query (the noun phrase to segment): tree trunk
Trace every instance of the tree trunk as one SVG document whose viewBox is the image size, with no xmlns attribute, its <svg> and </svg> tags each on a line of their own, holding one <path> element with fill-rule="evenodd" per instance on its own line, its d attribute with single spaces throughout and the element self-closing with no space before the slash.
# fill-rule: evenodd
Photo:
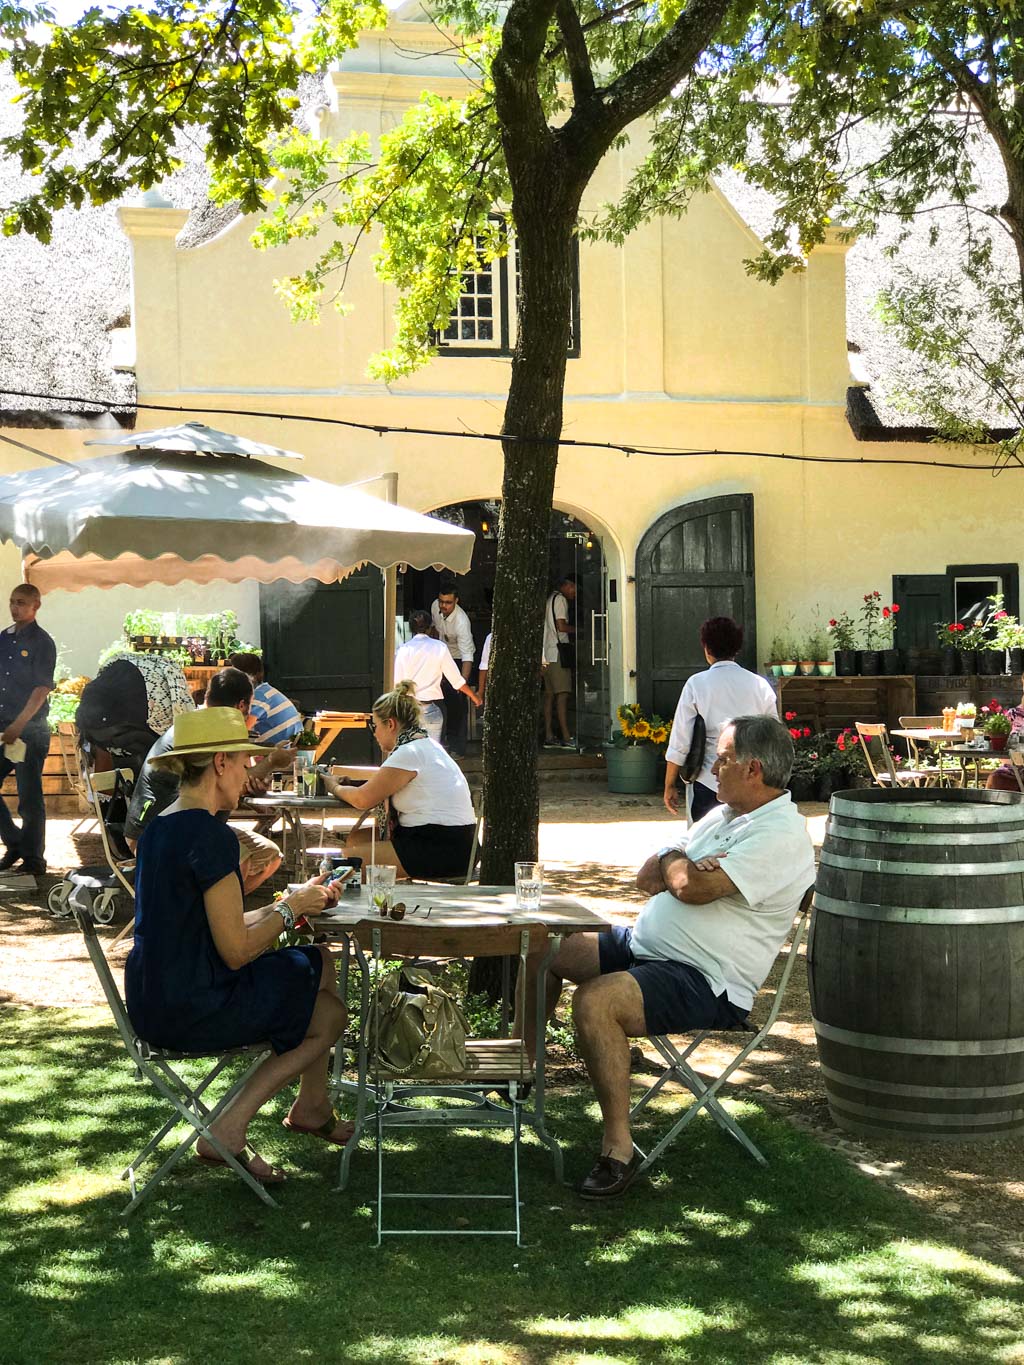
<svg viewBox="0 0 1024 1365">
<path fill-rule="evenodd" d="M 520 268 L 518 332 L 504 421 L 504 473 L 493 608 L 493 643 L 484 730 L 484 838 L 480 880 L 486 884 L 512 884 L 515 861 L 537 857 L 538 790 L 536 765 L 544 607 L 549 589 L 549 537 L 571 311 L 573 245 L 578 197 L 563 193 L 553 203 L 551 169 L 539 165 L 534 182 L 537 191 L 518 196 L 514 208 Z M 496 994 L 498 975 L 493 966 L 479 961 L 471 974 L 471 988 Z M 520 435 L 540 440 L 515 440 Z"/>
</svg>

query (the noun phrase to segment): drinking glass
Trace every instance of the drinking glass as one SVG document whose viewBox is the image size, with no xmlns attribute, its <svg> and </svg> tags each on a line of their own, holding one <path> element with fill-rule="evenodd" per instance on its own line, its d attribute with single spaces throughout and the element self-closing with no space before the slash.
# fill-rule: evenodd
<svg viewBox="0 0 1024 1365">
<path fill-rule="evenodd" d="M 515 863 L 516 909 L 523 911 L 539 911 L 543 884 L 543 866 L 540 862 L 523 861 Z"/>
<path fill-rule="evenodd" d="M 318 773 L 315 767 L 304 767 L 300 770 L 303 784 L 305 797 L 314 797 L 317 791 Z"/>
<path fill-rule="evenodd" d="M 386 913 L 390 908 L 396 881 L 396 870 L 395 866 L 371 865 L 367 870 L 367 884 L 369 888 L 371 902 L 379 912 Z"/>
</svg>

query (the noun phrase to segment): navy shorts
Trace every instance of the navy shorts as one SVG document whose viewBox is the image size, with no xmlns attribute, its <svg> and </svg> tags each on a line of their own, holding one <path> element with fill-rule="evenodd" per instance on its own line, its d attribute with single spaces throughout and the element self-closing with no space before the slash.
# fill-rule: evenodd
<svg viewBox="0 0 1024 1365">
<path fill-rule="evenodd" d="M 692 965 L 674 961 L 649 959 L 637 961 L 632 950 L 632 928 L 614 926 L 599 935 L 599 962 L 601 975 L 627 970 L 634 978 L 641 989 L 647 1035 L 657 1035 L 687 1032 L 699 1028 L 729 1029 L 747 1026 L 747 1012 L 732 1004 L 724 993 L 716 997 L 705 976 Z"/>
</svg>

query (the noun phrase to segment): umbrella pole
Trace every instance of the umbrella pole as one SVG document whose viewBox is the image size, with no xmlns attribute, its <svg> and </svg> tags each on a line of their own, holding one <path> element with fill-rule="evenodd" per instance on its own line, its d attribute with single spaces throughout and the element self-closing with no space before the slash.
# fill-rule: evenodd
<svg viewBox="0 0 1024 1365">
<path fill-rule="evenodd" d="M 397 567 L 393 565 L 384 570 L 384 648 L 383 671 L 383 692 L 391 691 L 395 683 L 394 666 L 396 644 Z M 386 501 L 393 504 L 398 504 L 398 474 L 393 472 L 382 476 L 386 486 Z"/>
</svg>

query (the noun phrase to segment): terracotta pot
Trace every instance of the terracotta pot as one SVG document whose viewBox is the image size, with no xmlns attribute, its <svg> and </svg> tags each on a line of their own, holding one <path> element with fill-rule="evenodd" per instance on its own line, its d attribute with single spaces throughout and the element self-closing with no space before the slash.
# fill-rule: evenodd
<svg viewBox="0 0 1024 1365">
<path fill-rule="evenodd" d="M 829 661 L 817 661 L 817 668 L 820 675 L 826 677 L 831 677 L 834 673 L 834 664 Z"/>
<path fill-rule="evenodd" d="M 814 674 L 816 666 L 815 662 L 810 660 L 801 660 L 799 663 L 799 669 L 802 676 L 810 676 Z"/>
<path fill-rule="evenodd" d="M 797 670 L 797 665 L 796 661 L 783 661 L 780 665 L 782 676 L 788 677 L 796 674 Z"/>
</svg>

